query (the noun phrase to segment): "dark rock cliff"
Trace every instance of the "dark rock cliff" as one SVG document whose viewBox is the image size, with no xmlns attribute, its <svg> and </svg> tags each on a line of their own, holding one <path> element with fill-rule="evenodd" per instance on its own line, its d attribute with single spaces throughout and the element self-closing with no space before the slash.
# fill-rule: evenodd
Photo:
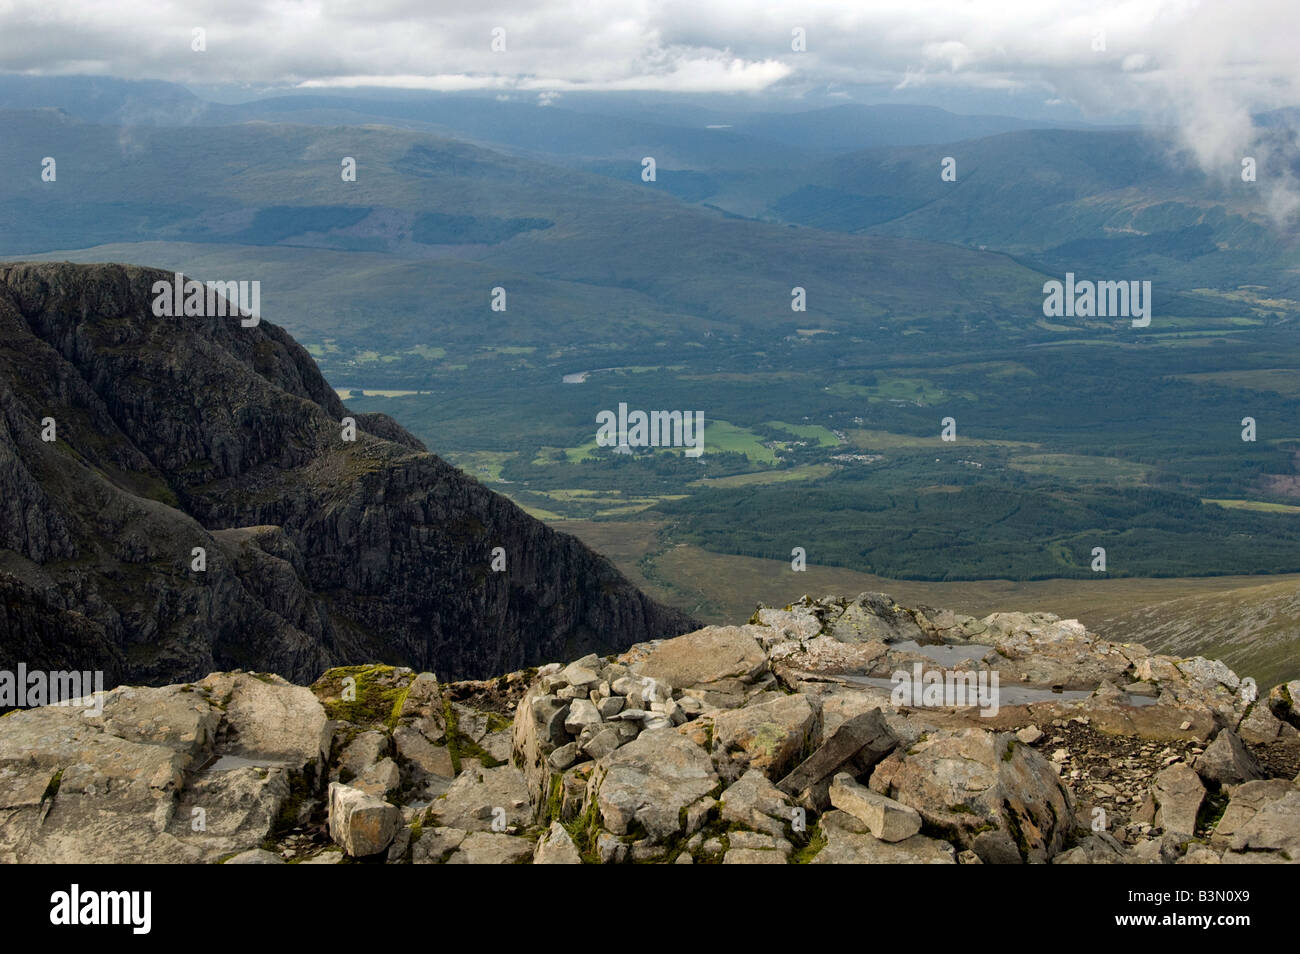
<svg viewBox="0 0 1300 954">
<path fill-rule="evenodd" d="M 265 321 L 249 329 L 230 317 L 154 317 L 151 286 L 171 273 L 118 265 L 0 264 L 0 667 L 103 668 L 106 681 L 175 682 L 234 667 L 275 671 L 297 681 L 310 681 L 328 666 L 379 659 L 456 678 L 481 676 L 687 631 L 693 621 L 641 594 L 604 559 L 570 536 L 554 531 L 435 456 L 389 417 L 348 413 L 306 352 L 285 331 Z M 342 440 L 342 417 L 357 421 L 356 441 Z M 506 572 L 490 569 L 494 547 L 505 550 Z M 191 569 L 194 547 L 206 550 L 206 570 Z M 41 439 L 46 418 L 54 418 L 57 441 Z"/>
</svg>

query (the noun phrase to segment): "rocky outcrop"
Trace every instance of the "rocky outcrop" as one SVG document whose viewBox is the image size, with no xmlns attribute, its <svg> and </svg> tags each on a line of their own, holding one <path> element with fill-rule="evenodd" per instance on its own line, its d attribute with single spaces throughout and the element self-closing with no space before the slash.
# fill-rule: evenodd
<svg viewBox="0 0 1300 954">
<path fill-rule="evenodd" d="M 569 536 L 555 532 L 439 459 L 389 418 L 351 414 L 322 378 L 307 352 L 269 321 L 245 328 L 236 317 L 157 317 L 152 310 L 154 282 L 173 280 L 171 273 L 114 265 L 0 264 L 0 629 L 0 668 L 103 670 L 107 683 L 193 681 L 214 670 L 255 667 L 308 683 L 329 666 L 380 660 L 454 677 L 486 676 L 588 649 L 607 652 L 690 629 L 689 619 L 644 597 L 605 560 Z"/>
<path fill-rule="evenodd" d="M 198 683 L 154 688 L 120 687 L 104 694 L 101 714 L 87 708 L 54 706 L 14 712 L 0 722 L 0 859 L 24 863 L 97 862 L 212 862 L 258 846 L 273 832 L 296 823 L 317 808 L 332 731 L 312 692 L 275 677 L 217 673 Z"/>
<path fill-rule="evenodd" d="M 980 864 L 1163 864 L 1300 862 L 1300 743 L 1280 729 L 1263 741 L 1251 741 L 1236 729 L 1258 708 L 1249 693 L 1229 693 L 1237 678 L 1212 660 L 1176 659 L 1109 642 L 1048 614 L 997 614 L 979 621 L 930 609 L 905 609 L 876 593 L 853 600 L 807 600 L 786 609 L 762 609 L 743 627 L 716 627 L 481 681 L 440 682 L 433 674 L 381 665 L 332 668 L 308 690 L 262 674 L 216 673 L 195 684 L 108 692 L 102 716 L 52 706 L 0 718 L 0 857 L 12 860 L 160 860 L 331 863 L 347 858 L 373 863 Z M 896 661 L 907 680 L 918 656 L 936 673 L 996 672 L 1017 691 L 993 705 L 902 694 L 845 665 L 865 654 Z M 1055 682 L 1065 666 L 1096 674 L 1099 684 L 1067 695 L 1023 678 L 1026 659 Z M 1017 659 L 987 654 L 977 639 L 1018 647 Z M 192 830 L 197 808 L 207 808 L 206 831 Z"/>
</svg>

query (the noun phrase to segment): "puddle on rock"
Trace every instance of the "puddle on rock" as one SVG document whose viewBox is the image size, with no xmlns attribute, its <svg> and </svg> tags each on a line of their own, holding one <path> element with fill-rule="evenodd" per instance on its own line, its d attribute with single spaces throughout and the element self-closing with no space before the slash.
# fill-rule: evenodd
<svg viewBox="0 0 1300 954">
<path fill-rule="evenodd" d="M 1054 690 L 1049 687 L 1032 687 L 1015 684 L 998 686 L 998 702 L 1000 706 L 1026 705 L 1041 702 L 1075 701 L 1088 698 L 1093 695 L 1093 690 Z M 889 678 L 842 674 L 838 677 L 854 685 L 883 689 L 892 692 L 896 683 Z M 1120 703 L 1138 707 L 1155 704 L 1156 699 L 1121 692 Z M 911 682 L 903 684 L 902 704 L 910 706 Z"/>
</svg>

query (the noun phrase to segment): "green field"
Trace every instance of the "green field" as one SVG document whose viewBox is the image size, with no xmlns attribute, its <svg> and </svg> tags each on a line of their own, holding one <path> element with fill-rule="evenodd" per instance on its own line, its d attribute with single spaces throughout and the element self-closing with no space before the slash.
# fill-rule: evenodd
<svg viewBox="0 0 1300 954">
<path fill-rule="evenodd" d="M 1300 513 L 1300 506 L 1290 505 L 1261 501 L 1233 499 L 1204 499 L 1203 503 L 1216 505 L 1227 509 L 1244 510 L 1272 513 Z"/>
</svg>

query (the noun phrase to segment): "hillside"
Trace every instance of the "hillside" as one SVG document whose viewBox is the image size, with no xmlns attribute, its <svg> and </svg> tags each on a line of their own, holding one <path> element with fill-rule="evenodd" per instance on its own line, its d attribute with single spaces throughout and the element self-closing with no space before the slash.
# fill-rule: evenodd
<svg viewBox="0 0 1300 954">
<path fill-rule="evenodd" d="M 1242 182 L 1239 169 L 1225 169 L 1218 175 L 1205 175 L 1154 131 L 1021 130 L 947 145 L 879 148 L 834 157 L 809 170 L 795 186 L 770 197 L 769 213 L 785 220 L 828 229 L 943 241 L 1004 251 L 1050 274 L 1103 272 L 1114 277 L 1139 272 L 1165 288 L 1236 287 L 1253 281 L 1268 286 L 1276 296 L 1296 297 L 1294 269 L 1299 254 L 1294 227 L 1279 227 L 1269 208 L 1276 188 L 1294 171 L 1264 164 L 1254 182 Z M 940 179 L 942 157 L 956 160 L 955 182 Z"/>
<path fill-rule="evenodd" d="M 384 415 L 351 414 L 323 379 L 309 355 L 281 329 L 264 320 L 252 328 L 231 317 L 156 317 L 152 286 L 171 274 L 136 267 L 48 265 L 0 266 L 0 585 L 3 589 L 1 665 L 104 670 L 109 684 L 198 678 L 214 669 L 252 665 L 303 681 L 332 665 L 375 659 L 469 677 L 519 667 L 559 653 L 615 647 L 684 630 L 691 621 L 643 596 L 605 560 L 573 538 L 550 529 L 425 450 L 421 443 Z"/>
</svg>

